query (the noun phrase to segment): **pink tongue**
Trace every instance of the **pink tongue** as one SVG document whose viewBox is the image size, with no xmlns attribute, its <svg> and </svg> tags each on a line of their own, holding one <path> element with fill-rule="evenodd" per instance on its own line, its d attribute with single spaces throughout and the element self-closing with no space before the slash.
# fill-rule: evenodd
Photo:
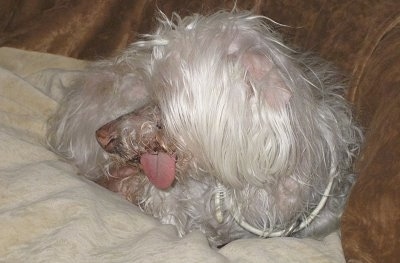
<svg viewBox="0 0 400 263">
<path fill-rule="evenodd" d="M 165 189 L 169 188 L 172 184 L 175 178 L 175 158 L 165 153 L 152 154 L 146 153 L 141 156 L 140 162 L 143 168 L 145 174 L 154 186 L 160 189 Z"/>
</svg>

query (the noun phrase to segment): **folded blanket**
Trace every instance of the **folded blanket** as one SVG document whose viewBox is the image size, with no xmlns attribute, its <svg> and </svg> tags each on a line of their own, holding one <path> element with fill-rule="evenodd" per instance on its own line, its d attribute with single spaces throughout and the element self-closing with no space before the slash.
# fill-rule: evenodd
<svg viewBox="0 0 400 263">
<path fill-rule="evenodd" d="M 238 240 L 231 243 L 218 250 L 210 248 L 205 237 L 201 232 L 195 231 L 181 238 L 177 234 L 173 226 L 160 224 L 154 219 L 145 215 L 135 206 L 113 193 L 77 175 L 76 169 L 63 161 L 47 149 L 45 137 L 46 120 L 55 109 L 62 95 L 62 89 L 79 74 L 84 74 L 81 70 L 87 62 L 49 54 L 30 52 L 7 48 L 0 48 L 0 154 L 1 158 L 0 167 L 0 262 L 195 262 L 344 262 L 339 235 L 335 233 L 320 241 L 309 239 L 283 238 L 263 239 L 258 238 Z"/>
</svg>

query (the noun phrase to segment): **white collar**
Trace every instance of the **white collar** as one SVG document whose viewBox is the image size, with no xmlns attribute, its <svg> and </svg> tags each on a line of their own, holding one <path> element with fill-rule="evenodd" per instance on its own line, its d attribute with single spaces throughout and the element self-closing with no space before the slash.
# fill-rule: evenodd
<svg viewBox="0 0 400 263">
<path fill-rule="evenodd" d="M 324 207 L 326 203 L 330 193 L 333 183 L 334 177 L 331 172 L 329 181 L 320 201 L 311 213 L 306 218 L 301 221 L 294 222 L 291 226 L 286 229 L 280 230 L 268 229 L 267 231 L 255 227 L 246 222 L 245 218 L 241 215 L 240 211 L 236 208 L 230 211 L 230 213 L 238 224 L 244 229 L 260 237 L 268 238 L 269 237 L 279 237 L 288 236 L 299 231 L 303 229 L 311 223 Z M 215 207 L 215 216 L 218 222 L 222 223 L 224 218 L 222 210 L 222 207 L 228 193 L 225 188 L 219 182 L 217 186 L 217 191 L 214 197 Z"/>
</svg>

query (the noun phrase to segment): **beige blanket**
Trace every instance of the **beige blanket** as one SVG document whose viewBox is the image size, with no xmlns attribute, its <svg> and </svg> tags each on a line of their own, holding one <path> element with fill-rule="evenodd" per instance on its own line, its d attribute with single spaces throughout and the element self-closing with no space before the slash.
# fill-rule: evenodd
<svg viewBox="0 0 400 263">
<path fill-rule="evenodd" d="M 344 262 L 340 240 L 337 234 L 332 234 L 322 241 L 307 239 L 283 238 L 237 240 L 218 250 L 209 248 L 206 238 L 199 232 L 194 232 L 182 238 L 178 237 L 173 226 L 159 224 L 156 220 L 143 214 L 133 205 L 114 194 L 83 178 L 77 176 L 74 168 L 61 160 L 45 147 L 45 128 L 46 120 L 56 107 L 62 93 L 62 87 L 74 78 L 85 65 L 85 62 L 53 55 L 23 51 L 7 48 L 0 48 L 0 242 L 0 262 L 286 262 Z"/>
</svg>

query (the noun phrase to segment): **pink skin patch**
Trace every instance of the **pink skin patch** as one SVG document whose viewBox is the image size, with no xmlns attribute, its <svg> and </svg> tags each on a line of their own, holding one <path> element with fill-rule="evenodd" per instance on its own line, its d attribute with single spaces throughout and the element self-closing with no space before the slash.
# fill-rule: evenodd
<svg viewBox="0 0 400 263">
<path fill-rule="evenodd" d="M 171 186 L 175 178 L 176 165 L 176 161 L 175 157 L 163 152 L 160 152 L 155 154 L 146 153 L 141 156 L 140 162 L 142 166 L 143 171 L 153 185 L 158 188 L 164 190 Z"/>
</svg>

